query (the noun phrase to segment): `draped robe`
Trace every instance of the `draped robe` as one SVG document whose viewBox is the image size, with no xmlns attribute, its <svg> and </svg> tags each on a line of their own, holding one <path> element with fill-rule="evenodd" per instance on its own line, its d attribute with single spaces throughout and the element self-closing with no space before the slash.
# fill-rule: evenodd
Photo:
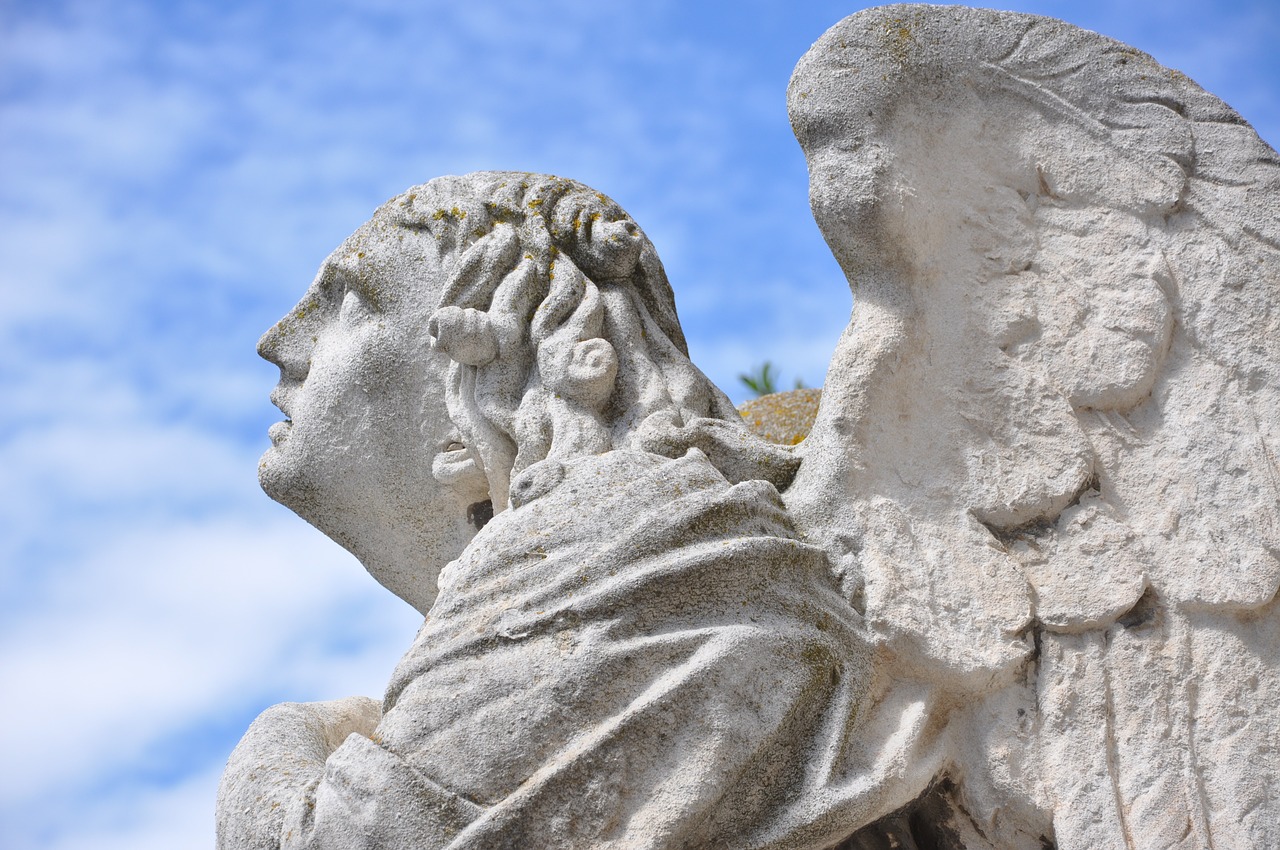
<svg viewBox="0 0 1280 850">
<path fill-rule="evenodd" d="M 871 766 L 849 734 L 868 698 L 870 654 L 855 613 L 839 594 L 824 552 L 799 540 L 774 486 L 761 480 L 730 484 L 696 448 L 677 460 L 629 450 L 533 465 L 513 481 L 513 508 L 498 514 L 439 578 L 439 596 L 389 684 L 381 722 L 371 739 L 353 733 L 328 759 L 323 775 L 303 806 L 286 818 L 285 848 L 605 848 L 746 848 L 828 846 L 832 833 L 878 813 L 885 766 Z"/>
</svg>

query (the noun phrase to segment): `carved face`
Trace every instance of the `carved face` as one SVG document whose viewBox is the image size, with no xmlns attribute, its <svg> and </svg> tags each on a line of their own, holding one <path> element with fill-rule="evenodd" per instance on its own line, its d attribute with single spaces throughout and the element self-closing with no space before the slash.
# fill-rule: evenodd
<svg viewBox="0 0 1280 850">
<path fill-rule="evenodd" d="M 270 428 L 272 446 L 260 461 L 259 478 L 265 491 L 351 551 L 381 583 L 424 612 L 431 605 L 440 568 L 459 554 L 477 530 L 468 515 L 488 496 L 484 476 L 475 467 L 447 415 L 443 389 L 448 359 L 431 349 L 425 327 L 443 286 L 442 257 L 430 233 L 400 227 L 378 214 L 332 253 L 297 306 L 264 335 L 258 346 L 261 356 L 280 367 L 281 379 L 271 398 L 289 419 Z"/>
</svg>

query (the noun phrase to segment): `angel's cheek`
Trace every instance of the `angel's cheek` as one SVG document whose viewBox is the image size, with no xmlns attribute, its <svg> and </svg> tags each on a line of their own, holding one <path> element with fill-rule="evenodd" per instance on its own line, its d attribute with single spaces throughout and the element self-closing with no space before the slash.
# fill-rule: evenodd
<svg viewBox="0 0 1280 850">
<path fill-rule="evenodd" d="M 1091 409 L 1124 411 L 1141 404 L 1151 393 L 1163 356 L 1148 342 L 1136 339 L 1122 330 L 1096 329 L 1074 338 L 1069 345 L 1066 358 L 1070 365 L 1063 373 L 1062 389 L 1075 409 Z"/>
</svg>

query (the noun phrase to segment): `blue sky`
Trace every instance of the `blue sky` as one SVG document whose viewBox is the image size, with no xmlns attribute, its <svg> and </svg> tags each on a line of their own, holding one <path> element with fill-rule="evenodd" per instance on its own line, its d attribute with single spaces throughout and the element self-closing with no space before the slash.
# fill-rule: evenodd
<svg viewBox="0 0 1280 850">
<path fill-rule="evenodd" d="M 0 753 L 0 848 L 194 848 L 211 846 L 215 784 L 227 754 L 251 719 L 271 702 L 378 693 L 418 625 L 412 610 L 380 589 L 349 556 L 258 491 L 254 470 L 276 412 L 267 401 L 275 370 L 254 356 L 254 341 L 303 291 L 321 260 L 384 199 L 437 175 L 497 167 L 557 173 L 581 180 L 615 197 L 649 233 L 667 265 L 696 363 L 739 399 L 736 374 L 766 359 L 816 385 L 848 313 L 848 290 L 808 214 L 804 162 L 788 128 L 783 93 L 794 62 L 827 27 L 861 6 L 829 2 L 394 2 L 0 2 L 0 592 Z M 1241 112 L 1273 146 L 1280 137 L 1280 10 L 1271 2 L 1020 2 L 1004 7 L 1049 14 L 1127 41 L 1188 74 Z"/>
</svg>

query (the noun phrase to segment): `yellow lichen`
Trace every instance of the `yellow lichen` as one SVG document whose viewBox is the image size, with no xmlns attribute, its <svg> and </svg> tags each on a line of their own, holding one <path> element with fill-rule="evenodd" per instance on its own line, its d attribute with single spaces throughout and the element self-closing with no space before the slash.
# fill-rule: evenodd
<svg viewBox="0 0 1280 850">
<path fill-rule="evenodd" d="M 459 221 L 466 218 L 467 213 L 455 206 L 448 210 L 442 208 L 435 211 L 432 215 L 432 220 L 439 221 L 449 217 Z"/>
<path fill-rule="evenodd" d="M 820 389 L 803 389 L 794 391 L 770 394 L 747 402 L 738 408 L 750 431 L 764 440 L 781 445 L 797 445 L 807 436 L 815 421 L 821 396 Z"/>
</svg>

